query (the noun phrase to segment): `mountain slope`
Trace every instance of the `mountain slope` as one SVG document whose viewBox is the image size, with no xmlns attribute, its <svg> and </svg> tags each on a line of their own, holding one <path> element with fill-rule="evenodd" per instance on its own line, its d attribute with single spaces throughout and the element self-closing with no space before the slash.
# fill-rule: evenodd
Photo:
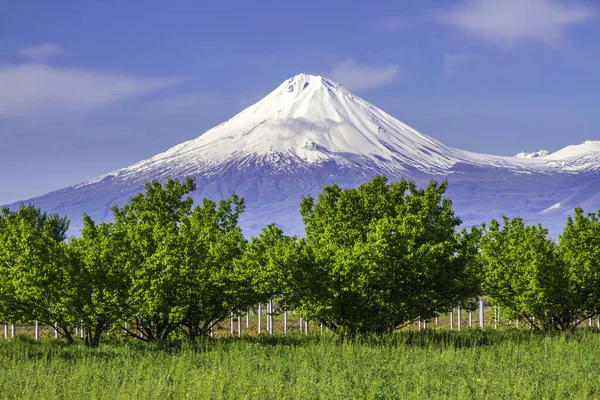
<svg viewBox="0 0 600 400">
<path fill-rule="evenodd" d="M 595 181 L 599 164 L 600 146 L 587 142 L 579 147 L 532 158 L 503 157 L 473 153 L 453 148 L 415 130 L 346 90 L 341 85 L 318 76 L 300 74 L 286 81 L 260 101 L 196 138 L 176 146 L 151 158 L 84 183 L 30 200 L 48 211 L 67 213 L 78 228 L 81 213 L 86 212 L 97 218 L 110 219 L 109 207 L 113 204 L 121 204 L 142 188 L 143 182 L 153 179 L 196 177 L 199 189 L 193 197 L 221 198 L 230 196 L 232 190 L 246 198 L 248 206 L 242 222 L 247 234 L 254 234 L 268 222 L 277 222 L 292 233 L 302 234 L 298 208 L 301 195 L 316 193 L 325 184 L 336 182 L 344 186 L 354 186 L 378 174 L 385 174 L 392 179 L 406 177 L 422 182 L 432 179 L 449 179 L 458 212 L 469 223 L 477 223 L 506 212 L 557 219 L 559 207 L 544 214 L 537 214 L 555 204 L 578 204 L 596 196 L 589 183 Z M 572 198 L 582 192 L 577 201 Z M 476 199 L 486 199 L 483 204 Z"/>
</svg>

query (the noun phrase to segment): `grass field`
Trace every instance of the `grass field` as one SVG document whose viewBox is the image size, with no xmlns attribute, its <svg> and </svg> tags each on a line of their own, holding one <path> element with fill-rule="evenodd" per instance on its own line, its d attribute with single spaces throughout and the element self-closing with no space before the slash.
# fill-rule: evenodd
<svg viewBox="0 0 600 400">
<path fill-rule="evenodd" d="M 329 335 L 281 335 L 210 340 L 198 344 L 174 343 L 167 346 L 150 345 L 130 340 L 106 343 L 94 350 L 79 344 L 69 346 L 49 339 L 37 343 L 26 337 L 0 341 L 0 397 L 12 399 L 96 398 L 102 399 L 259 398 L 263 399 L 350 398 L 519 398 L 600 398 L 600 332 L 584 328 L 575 333 L 552 336 L 539 336 L 527 330 L 492 330 L 465 329 L 460 332 L 438 329 L 425 331 L 405 331 L 383 338 L 361 338 L 350 341 L 341 341 Z"/>
</svg>

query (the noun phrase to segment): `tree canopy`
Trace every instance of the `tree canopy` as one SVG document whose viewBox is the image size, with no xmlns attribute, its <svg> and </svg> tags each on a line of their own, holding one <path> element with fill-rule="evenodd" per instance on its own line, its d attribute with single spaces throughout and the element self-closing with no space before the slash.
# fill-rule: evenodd
<svg viewBox="0 0 600 400">
<path fill-rule="evenodd" d="M 320 321 L 335 331 L 346 334 L 372 332 L 381 333 L 420 318 L 427 319 L 478 294 L 477 280 L 469 273 L 476 251 L 476 233 L 455 232 L 461 221 L 454 213 L 450 199 L 443 198 L 447 183 L 438 184 L 432 181 L 426 189 L 417 189 L 416 183 L 403 180 L 389 184 L 386 177 L 379 176 L 355 189 L 343 189 L 334 184 L 325 187 L 316 200 L 310 196 L 304 197 L 301 203 L 301 213 L 305 225 L 306 239 L 286 239 L 287 251 L 280 252 L 295 260 L 291 263 L 279 262 L 282 268 L 284 300 L 313 320 Z"/>
</svg>

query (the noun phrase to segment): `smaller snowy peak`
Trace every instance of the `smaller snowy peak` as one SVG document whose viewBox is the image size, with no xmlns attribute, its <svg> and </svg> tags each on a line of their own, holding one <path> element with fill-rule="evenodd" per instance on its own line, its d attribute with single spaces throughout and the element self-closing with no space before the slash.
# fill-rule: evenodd
<svg viewBox="0 0 600 400">
<path fill-rule="evenodd" d="M 578 145 L 573 145 L 567 146 L 557 151 L 546 156 L 545 159 L 550 160 L 554 160 L 558 161 L 591 156 L 600 155 L 600 141 L 587 140 L 583 143 Z"/>
<path fill-rule="evenodd" d="M 561 208 L 561 203 L 557 203 L 553 205 L 540 212 L 540 214 L 546 214 L 557 211 Z"/>
<path fill-rule="evenodd" d="M 538 150 L 530 153 L 523 151 L 515 155 L 514 157 L 519 158 L 533 159 L 537 159 L 546 157 L 549 153 L 549 151 L 545 150 Z"/>
</svg>

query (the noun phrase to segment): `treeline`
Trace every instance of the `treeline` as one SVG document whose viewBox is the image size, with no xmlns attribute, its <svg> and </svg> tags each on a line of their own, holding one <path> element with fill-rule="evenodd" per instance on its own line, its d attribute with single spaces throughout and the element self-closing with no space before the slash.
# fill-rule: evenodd
<svg viewBox="0 0 600 400">
<path fill-rule="evenodd" d="M 526 226 L 519 217 L 457 232 L 461 221 L 454 213 L 450 199 L 444 198 L 446 183 L 433 182 L 420 190 L 415 183 L 403 180 L 391 184 L 381 175 L 355 189 L 342 189 L 335 184 L 324 187 L 317 199 L 306 195 L 299 206 L 305 228 L 305 237 L 287 236 L 273 224 L 264 228 L 259 236 L 246 240 L 237 222 L 245 207 L 244 201 L 235 195 L 217 203 L 205 199 L 196 207 L 187 195 L 197 189 L 193 180 L 168 180 L 164 186 L 154 180 L 122 207 L 113 206 L 114 223 L 96 222 L 85 214 L 80 237 L 66 237 L 69 220 L 45 213 L 31 204 L 14 211 L 3 209 L 0 218 L 0 322 L 38 322 L 53 327 L 72 344 L 75 327 L 84 326 L 87 344 L 97 345 L 103 333 L 117 330 L 146 341 L 163 341 L 175 337 L 199 338 L 207 335 L 216 324 L 253 305 L 275 299 L 283 308 L 296 310 L 308 320 L 319 322 L 340 335 L 388 332 L 419 319 L 427 320 L 456 306 L 472 309 L 478 296 L 487 295 L 510 317 L 542 330 L 574 329 L 581 321 L 600 312 L 600 222 L 595 214 L 584 215 L 581 209 L 575 209 L 575 219 L 570 218 L 557 244 L 541 226 Z"/>
</svg>

